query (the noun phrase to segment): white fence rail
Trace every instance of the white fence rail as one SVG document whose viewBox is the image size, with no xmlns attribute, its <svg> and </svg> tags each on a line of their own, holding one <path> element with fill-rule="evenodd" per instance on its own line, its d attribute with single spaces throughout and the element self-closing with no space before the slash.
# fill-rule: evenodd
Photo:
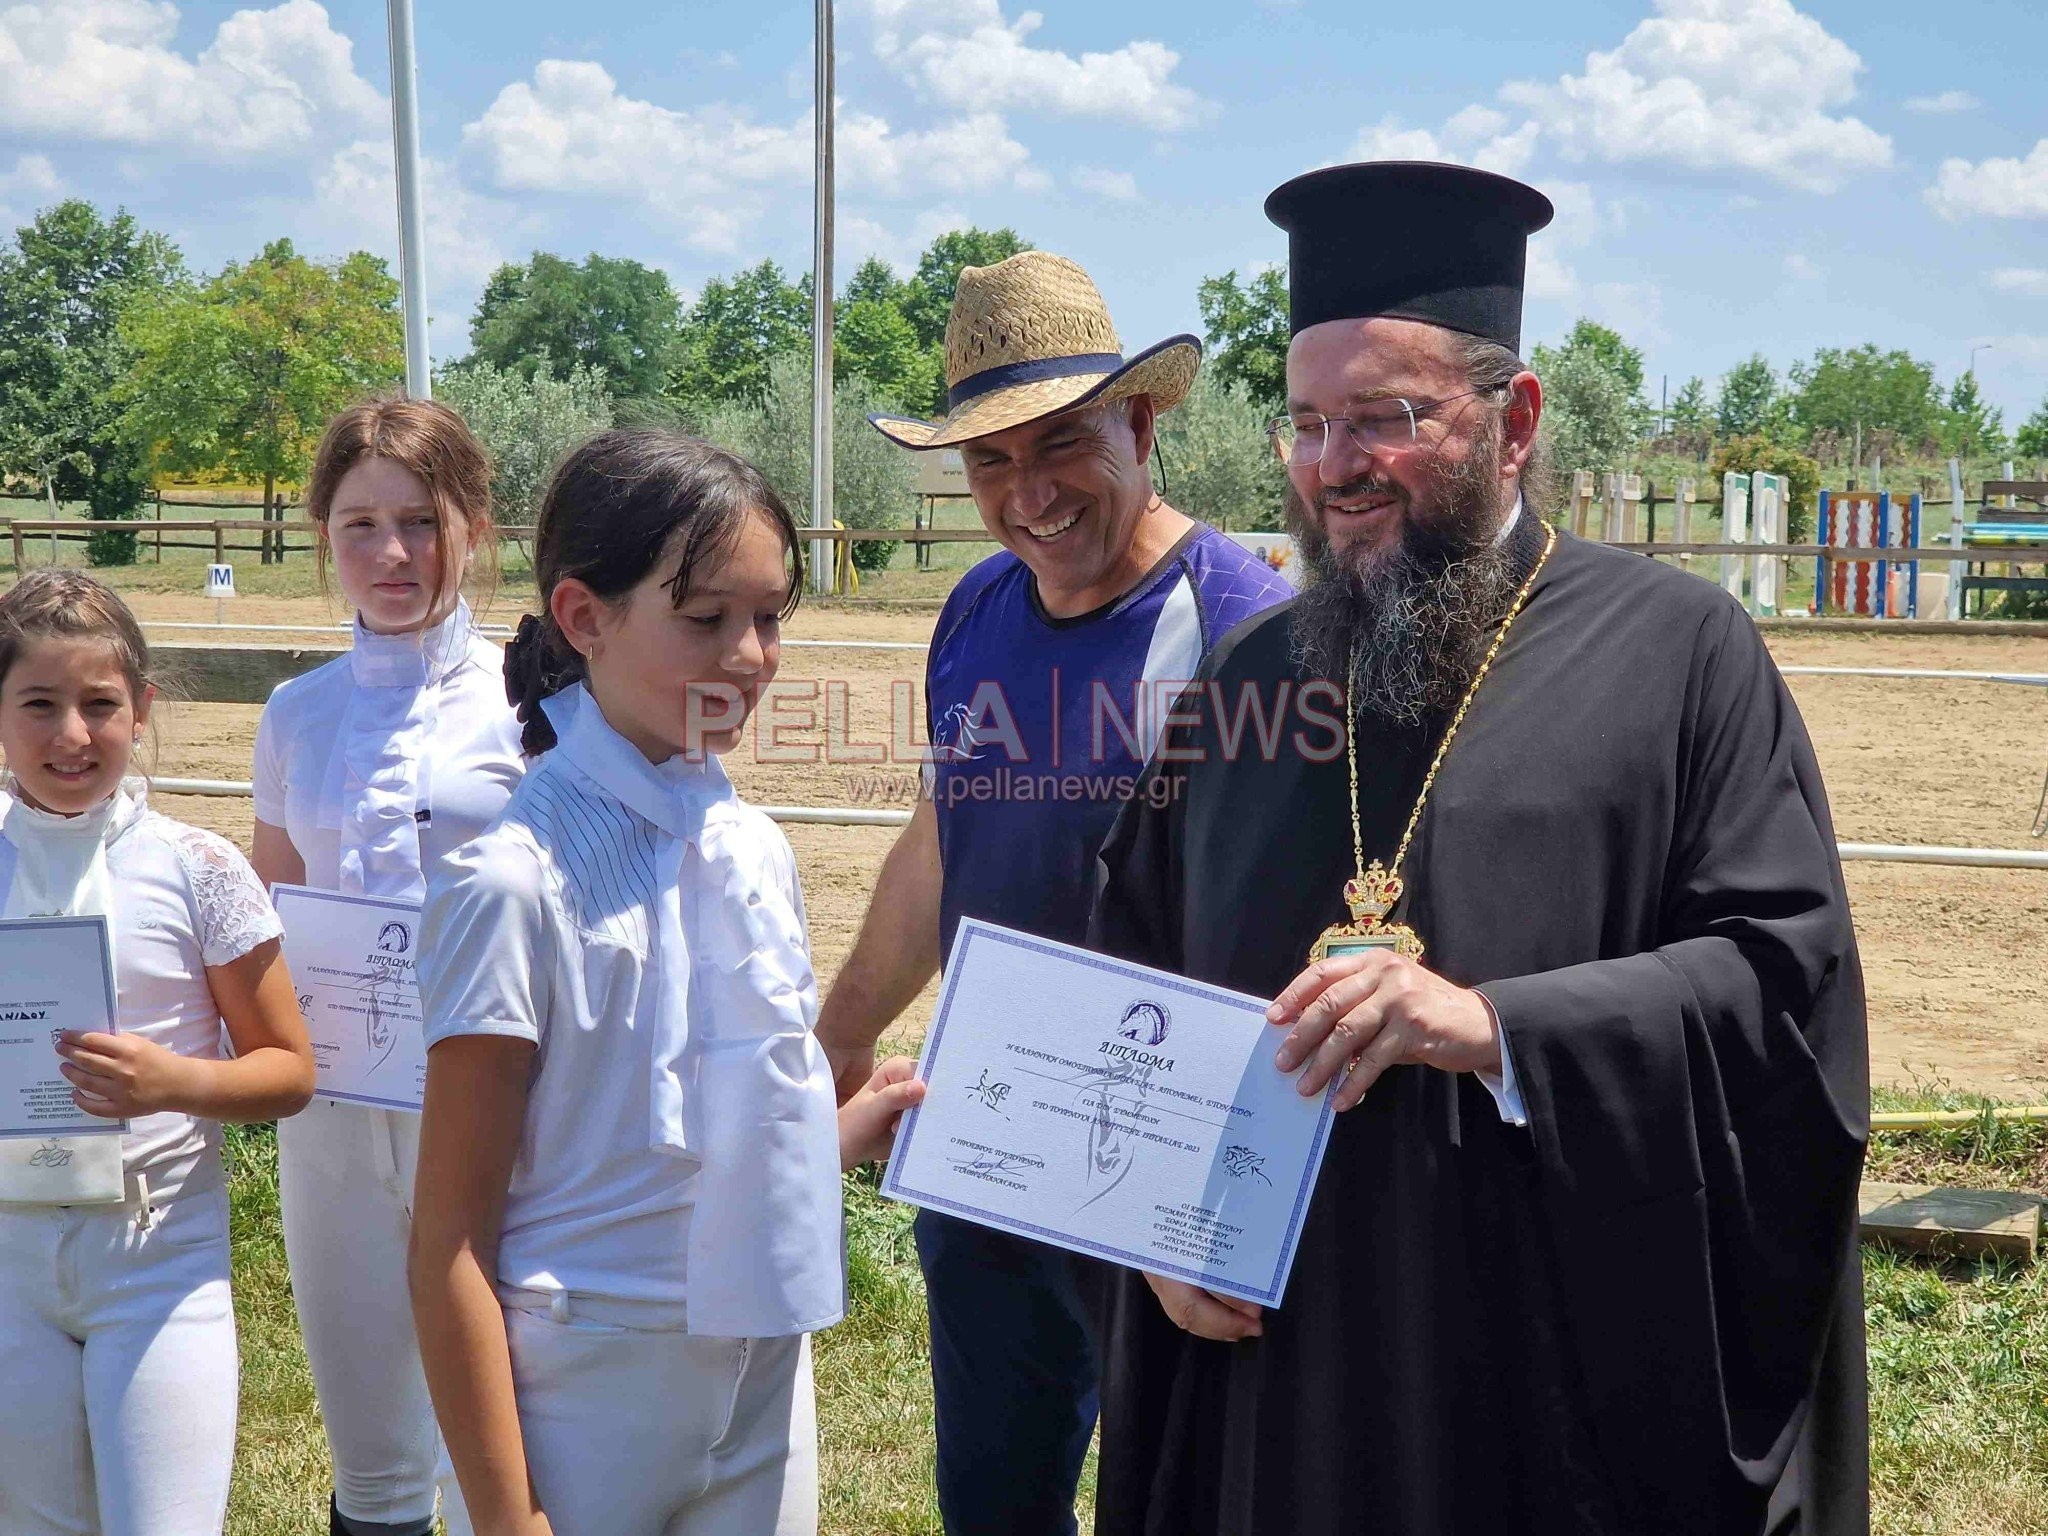
<svg viewBox="0 0 2048 1536">
<path fill-rule="evenodd" d="M 1851 861 L 1980 867 L 2048 869 L 2048 851 L 1859 843 L 1839 843 L 1841 859 Z M 860 827 L 894 827 L 908 824 L 912 813 L 906 810 L 840 807 L 762 806 L 763 813 L 784 824 Z M 250 799 L 254 791 L 248 781 L 159 778 L 152 781 L 152 789 L 161 794 Z"/>
</svg>

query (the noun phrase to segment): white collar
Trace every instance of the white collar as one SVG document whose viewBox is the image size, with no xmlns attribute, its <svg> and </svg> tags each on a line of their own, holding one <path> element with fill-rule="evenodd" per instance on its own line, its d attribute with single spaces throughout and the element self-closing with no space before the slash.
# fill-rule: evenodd
<svg viewBox="0 0 2048 1536">
<path fill-rule="evenodd" d="M 420 687 L 439 683 L 466 658 L 474 620 L 466 601 L 459 597 L 455 608 L 440 622 L 425 629 L 386 635 L 368 630 L 359 613 L 355 621 L 353 646 L 350 653 L 351 674 L 359 687 Z"/>
<path fill-rule="evenodd" d="M 1492 540 L 1494 547 L 1504 543 L 1516 525 L 1523 511 L 1523 502 L 1519 492 L 1516 502 Z"/>
<path fill-rule="evenodd" d="M 20 793 L 11 774 L 0 776 L 0 830 L 19 848 L 27 842 L 115 842 L 146 810 L 147 781 L 138 776 L 125 777 L 110 796 L 84 812 L 70 817 L 36 808 Z"/>
<path fill-rule="evenodd" d="M 737 802 L 735 792 L 725 770 L 713 754 L 695 761 L 679 753 L 657 766 L 612 726 L 584 684 L 579 682 L 541 702 L 557 734 L 557 748 L 576 769 L 647 822 L 674 837 L 686 840 L 695 838 L 708 810 Z"/>
</svg>

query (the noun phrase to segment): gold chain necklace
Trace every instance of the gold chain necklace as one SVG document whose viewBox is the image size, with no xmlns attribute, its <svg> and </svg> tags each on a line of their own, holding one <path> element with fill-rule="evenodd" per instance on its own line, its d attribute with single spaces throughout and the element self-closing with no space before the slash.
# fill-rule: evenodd
<svg viewBox="0 0 2048 1536">
<path fill-rule="evenodd" d="M 1385 916 L 1401 898 L 1405 886 L 1398 873 L 1411 844 L 1441 766 L 1477 694 L 1557 542 L 1556 527 L 1546 524 L 1544 549 L 1519 590 L 1452 717 L 1429 766 L 1389 867 L 1376 859 L 1368 866 L 1365 861 L 1358 798 L 1355 692 L 1355 653 L 1346 691 L 1346 749 L 1356 875 L 1345 882 L 1344 897 L 1353 921 L 1326 928 L 1309 951 L 1311 964 L 1329 956 L 1386 948 L 1419 959 L 1424 951 L 1423 941 L 1409 925 L 1385 923 Z"/>
</svg>

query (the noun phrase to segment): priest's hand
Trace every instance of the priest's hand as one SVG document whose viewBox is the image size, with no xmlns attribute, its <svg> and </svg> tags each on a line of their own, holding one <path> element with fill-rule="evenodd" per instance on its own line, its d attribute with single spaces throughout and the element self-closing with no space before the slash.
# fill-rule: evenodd
<svg viewBox="0 0 2048 1536">
<path fill-rule="evenodd" d="M 1159 1300 L 1168 1317 L 1179 1327 L 1199 1337 L 1220 1342 L 1235 1342 L 1262 1335 L 1262 1308 L 1255 1303 L 1218 1295 L 1200 1288 L 1146 1272 L 1145 1278 Z"/>
<path fill-rule="evenodd" d="M 1283 1073 L 1302 1068 L 1298 1089 L 1305 1098 L 1321 1094 L 1336 1077 L 1345 1077 L 1333 1103 L 1339 1111 L 1355 1107 L 1387 1067 L 1412 1063 L 1450 1072 L 1500 1073 L 1502 1060 L 1498 1027 L 1490 1006 L 1477 991 L 1456 986 L 1411 959 L 1388 950 L 1375 950 L 1317 961 L 1293 981 L 1267 1011 L 1270 1024 L 1291 1028 L 1275 1059 Z"/>
</svg>

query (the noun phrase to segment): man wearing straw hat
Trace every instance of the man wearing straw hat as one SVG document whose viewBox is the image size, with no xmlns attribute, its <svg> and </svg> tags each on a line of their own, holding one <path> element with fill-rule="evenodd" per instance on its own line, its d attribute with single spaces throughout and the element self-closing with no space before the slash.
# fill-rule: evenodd
<svg viewBox="0 0 2048 1536">
<path fill-rule="evenodd" d="M 1199 367 L 1196 339 L 1179 335 L 1126 359 L 1097 288 L 1077 264 L 1035 250 L 961 274 L 945 338 L 950 412 L 938 423 L 877 415 L 875 427 L 907 449 L 959 448 L 980 517 L 1002 550 L 963 576 L 939 617 L 930 654 L 926 703 L 933 750 L 924 799 L 885 864 L 857 944 L 825 1004 L 818 1027 L 844 1095 L 868 1081 L 876 1038 L 918 995 L 946 955 L 958 920 L 970 915 L 1066 942 L 1084 937 L 1101 838 L 1140 778 L 1167 708 L 1218 637 L 1290 591 L 1258 558 L 1164 503 L 1148 473 L 1157 416 L 1183 400 Z M 949 1532 L 986 1536 L 1072 1532 L 1075 1489 L 1097 1412 L 1087 1269 L 1062 1251 L 923 1211 L 915 1227 L 930 1309 L 941 1509 Z"/>
</svg>

